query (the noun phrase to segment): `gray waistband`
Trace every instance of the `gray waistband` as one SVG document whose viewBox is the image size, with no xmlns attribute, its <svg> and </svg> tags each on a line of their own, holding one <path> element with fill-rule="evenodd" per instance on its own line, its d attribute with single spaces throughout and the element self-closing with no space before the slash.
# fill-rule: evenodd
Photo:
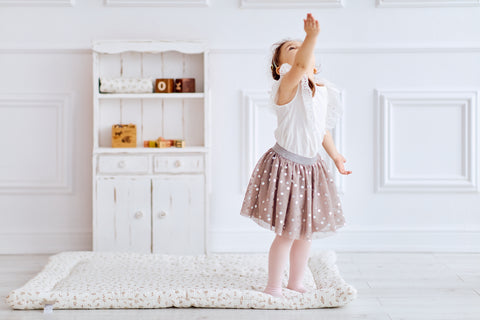
<svg viewBox="0 0 480 320">
<path fill-rule="evenodd" d="M 320 156 L 317 153 L 317 156 L 311 158 L 302 156 L 291 152 L 287 150 L 282 147 L 277 143 L 272 147 L 273 150 L 282 156 L 292 161 L 305 165 L 311 165 L 317 162 L 318 161 Z"/>
</svg>

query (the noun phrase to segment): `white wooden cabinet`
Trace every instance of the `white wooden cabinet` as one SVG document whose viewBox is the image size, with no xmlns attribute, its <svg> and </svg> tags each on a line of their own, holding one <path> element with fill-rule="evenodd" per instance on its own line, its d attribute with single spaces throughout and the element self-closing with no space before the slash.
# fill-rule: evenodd
<svg viewBox="0 0 480 320">
<path fill-rule="evenodd" d="M 93 181 L 93 251 L 126 251 L 177 254 L 199 254 L 208 253 L 207 233 L 210 186 L 210 137 L 209 130 L 210 114 L 207 72 L 208 51 L 203 44 L 192 42 L 172 42 L 144 40 L 140 41 L 98 41 L 93 44 L 93 148 L 92 156 Z M 99 93 L 99 79 L 103 77 L 147 78 L 195 78 L 196 93 Z M 111 126 L 118 124 L 135 123 L 137 128 L 137 148 L 111 148 Z M 143 140 L 155 140 L 160 136 L 169 139 L 185 139 L 185 148 L 143 148 Z"/>
</svg>

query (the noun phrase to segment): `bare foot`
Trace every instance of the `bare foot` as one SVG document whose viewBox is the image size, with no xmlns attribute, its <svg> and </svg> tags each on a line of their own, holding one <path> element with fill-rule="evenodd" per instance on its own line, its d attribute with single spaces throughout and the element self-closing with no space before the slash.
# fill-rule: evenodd
<svg viewBox="0 0 480 320">
<path fill-rule="evenodd" d="M 282 289 L 280 288 L 274 288 L 266 287 L 263 293 L 269 294 L 277 298 L 284 298 L 284 296 L 282 294 Z"/>
<path fill-rule="evenodd" d="M 288 286 L 285 288 L 292 290 L 302 293 L 304 293 L 308 291 L 307 289 L 306 289 L 302 286 L 294 287 Z"/>
</svg>

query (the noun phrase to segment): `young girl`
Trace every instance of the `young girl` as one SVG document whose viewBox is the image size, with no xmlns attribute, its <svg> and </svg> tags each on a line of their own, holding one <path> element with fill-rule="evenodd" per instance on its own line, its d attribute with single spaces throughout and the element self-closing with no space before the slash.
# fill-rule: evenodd
<svg viewBox="0 0 480 320">
<path fill-rule="evenodd" d="M 318 152 L 322 146 L 333 160 L 339 172 L 346 175 L 353 173 L 344 169 L 345 158 L 337 151 L 328 129 L 333 128 L 342 113 L 339 97 L 339 92 L 331 82 L 323 80 L 323 84 L 314 84 L 315 62 L 313 53 L 317 37 L 320 31 L 319 24 L 309 13 L 303 23 L 306 36 L 303 42 L 289 40 L 279 43 L 274 51 L 271 69 L 274 83 L 271 94 L 271 102 L 277 113 L 277 128 L 274 133 L 276 144 L 264 153 L 255 166 L 246 191 L 240 214 L 250 218 L 260 226 L 274 231 L 276 235 L 270 248 L 268 262 L 268 281 L 264 292 L 275 297 L 282 297 L 282 279 L 285 265 L 289 254 L 290 268 L 287 289 L 294 290 L 302 293 L 307 292 L 302 283 L 309 255 L 311 240 L 333 235 L 337 229 L 346 225 L 337 191 L 329 170 Z"/>
</svg>

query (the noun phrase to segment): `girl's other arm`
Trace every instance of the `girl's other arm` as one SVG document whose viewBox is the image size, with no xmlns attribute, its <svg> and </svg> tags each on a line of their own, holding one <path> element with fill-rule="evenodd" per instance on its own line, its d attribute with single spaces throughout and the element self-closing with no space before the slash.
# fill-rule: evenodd
<svg viewBox="0 0 480 320">
<path fill-rule="evenodd" d="M 338 150 L 337 150 L 330 132 L 331 131 L 327 130 L 326 131 L 322 145 L 330 157 L 334 160 L 339 154 Z"/>
<path fill-rule="evenodd" d="M 347 175 L 352 173 L 352 171 L 349 171 L 345 170 L 344 166 L 344 162 L 346 162 L 346 159 L 339 153 L 334 144 L 333 139 L 329 130 L 327 130 L 322 144 L 324 148 L 330 157 L 331 157 L 335 164 L 338 170 L 341 174 L 345 174 Z"/>
</svg>

